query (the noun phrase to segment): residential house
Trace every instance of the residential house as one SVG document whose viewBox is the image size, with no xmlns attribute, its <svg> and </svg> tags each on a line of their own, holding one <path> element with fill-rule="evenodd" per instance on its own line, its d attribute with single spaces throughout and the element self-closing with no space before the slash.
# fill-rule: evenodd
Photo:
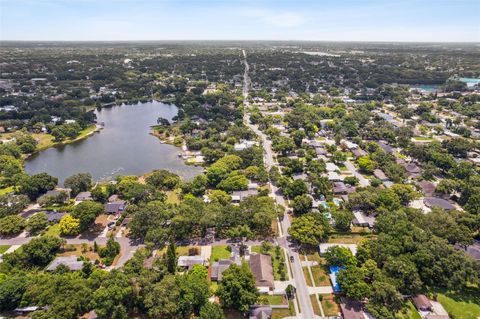
<svg viewBox="0 0 480 319">
<path fill-rule="evenodd" d="M 353 155 L 357 158 L 360 157 L 368 155 L 366 154 L 368 153 L 363 150 L 359 148 L 355 149 L 352 149 L 351 151 Z"/>
<path fill-rule="evenodd" d="M 380 140 L 376 142 L 380 148 L 386 152 L 387 153 L 392 153 L 394 152 L 394 148 L 389 145 L 386 141 L 384 141 Z"/>
<path fill-rule="evenodd" d="M 435 194 L 435 190 L 436 188 L 435 184 L 432 183 L 427 181 L 421 181 L 417 183 L 417 184 L 424 195 L 424 196 L 431 197 Z"/>
<path fill-rule="evenodd" d="M 375 177 L 383 182 L 390 180 L 388 178 L 383 171 L 379 169 L 375 169 L 373 172 L 373 174 Z"/>
<path fill-rule="evenodd" d="M 106 214 L 121 214 L 125 209 L 127 205 L 127 202 L 123 200 L 117 200 L 117 201 L 106 203 L 104 206 L 104 210 Z"/>
<path fill-rule="evenodd" d="M 254 196 L 258 195 L 258 190 L 256 189 L 247 189 L 249 190 L 236 191 L 232 192 L 231 197 L 231 201 L 235 203 L 237 203 L 249 196 Z"/>
<path fill-rule="evenodd" d="M 177 264 L 177 266 L 183 268 L 184 270 L 188 270 L 192 268 L 195 265 L 199 265 L 206 266 L 207 264 L 205 257 L 198 255 L 194 255 L 196 256 L 179 256 Z"/>
<path fill-rule="evenodd" d="M 329 248 L 337 246 L 348 248 L 352 253 L 354 255 L 356 255 L 357 250 L 357 246 L 356 244 L 352 244 L 334 243 L 321 243 L 319 246 L 320 257 L 321 256 L 323 256 Z"/>
<path fill-rule="evenodd" d="M 272 307 L 267 305 L 263 305 L 261 306 L 252 306 L 252 308 L 250 310 L 249 319 L 271 319 L 272 317 Z"/>
<path fill-rule="evenodd" d="M 429 299 L 424 295 L 417 295 L 411 298 L 414 304 L 418 311 L 431 311 L 432 307 L 432 305 Z"/>
<path fill-rule="evenodd" d="M 62 265 L 66 266 L 69 270 L 74 271 L 78 271 L 82 269 L 84 261 L 82 260 L 78 260 L 78 256 L 59 256 L 61 257 L 57 257 L 47 266 L 46 271 L 54 271 L 61 265 Z"/>
<path fill-rule="evenodd" d="M 274 289 L 274 279 L 272 261 L 270 255 L 262 254 L 252 254 L 250 257 L 249 263 L 251 271 L 256 281 L 256 285 L 259 290 L 263 292 L 267 292 Z"/>
<path fill-rule="evenodd" d="M 334 195 L 347 195 L 347 194 L 355 192 L 356 188 L 353 186 L 346 184 L 342 182 L 334 182 L 333 185 L 333 191 Z"/>
<path fill-rule="evenodd" d="M 413 179 L 413 178 L 417 178 L 421 176 L 421 168 L 414 163 L 410 162 L 410 163 L 402 165 L 405 169 L 407 173 L 407 176 Z"/>
<path fill-rule="evenodd" d="M 444 199 L 436 197 L 426 197 L 422 200 L 426 206 L 430 208 L 440 208 L 448 211 L 450 210 L 454 210 L 455 206 L 448 201 Z"/>
<path fill-rule="evenodd" d="M 361 302 L 356 300 L 351 299 L 346 297 L 341 297 L 340 302 L 340 306 L 342 314 L 344 319 L 364 319 L 366 318 L 365 314 L 363 310 L 363 306 Z"/>
<path fill-rule="evenodd" d="M 354 218 L 352 222 L 353 226 L 364 227 L 373 228 L 376 220 L 377 219 L 373 216 L 366 215 L 363 211 L 354 211 L 353 214 L 354 214 Z"/>
<path fill-rule="evenodd" d="M 64 212 L 56 212 L 48 211 L 50 212 L 45 212 L 46 216 L 47 215 L 48 222 L 52 223 L 59 222 L 64 215 L 66 215 L 66 213 Z"/>
<path fill-rule="evenodd" d="M 77 202 L 93 200 L 91 193 L 92 192 L 85 191 L 87 192 L 81 192 L 77 195 L 75 199 Z"/>
</svg>

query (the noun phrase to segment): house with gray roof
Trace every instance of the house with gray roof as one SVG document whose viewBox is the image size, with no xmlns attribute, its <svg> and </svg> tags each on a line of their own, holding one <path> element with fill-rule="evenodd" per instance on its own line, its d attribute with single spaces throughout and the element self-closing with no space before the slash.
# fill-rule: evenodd
<svg viewBox="0 0 480 319">
<path fill-rule="evenodd" d="M 74 271 L 78 271 L 82 269 L 84 261 L 82 260 L 78 260 L 78 256 L 59 256 L 61 257 L 57 257 L 47 266 L 46 271 L 54 271 L 61 265 L 62 265 L 66 266 L 69 270 Z"/>
<path fill-rule="evenodd" d="M 249 263 L 251 271 L 255 278 L 256 282 L 256 286 L 261 290 L 274 290 L 274 279 L 272 261 L 270 255 L 262 254 L 252 254 L 250 257 Z"/>
</svg>

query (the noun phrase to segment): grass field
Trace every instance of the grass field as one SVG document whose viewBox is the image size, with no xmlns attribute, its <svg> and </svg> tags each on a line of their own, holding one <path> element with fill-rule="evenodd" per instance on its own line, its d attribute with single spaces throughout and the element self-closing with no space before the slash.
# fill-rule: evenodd
<svg viewBox="0 0 480 319">
<path fill-rule="evenodd" d="M 213 261 L 217 261 L 221 259 L 229 259 L 231 255 L 231 253 L 228 249 L 228 246 L 226 245 L 221 245 L 219 246 L 213 246 L 212 249 L 212 253 L 210 259 L 213 263 Z"/>
<path fill-rule="evenodd" d="M 57 237 L 60 235 L 60 228 L 58 222 L 57 224 L 51 225 L 46 231 L 44 235 L 52 236 Z"/>
<path fill-rule="evenodd" d="M 318 299 L 317 295 L 313 294 L 314 295 L 310 295 L 310 298 L 311 302 L 314 312 L 315 315 L 321 316 L 320 308 L 317 301 Z"/>
<path fill-rule="evenodd" d="M 281 305 L 285 303 L 286 305 L 286 302 L 284 302 L 285 298 L 284 295 L 267 295 L 267 299 L 268 299 L 270 305 Z"/>
<path fill-rule="evenodd" d="M 480 294 L 476 293 L 472 291 L 471 293 L 457 294 L 439 293 L 437 299 L 443 306 L 447 311 L 453 317 L 457 319 L 476 319 L 480 317 Z"/>
<path fill-rule="evenodd" d="M 336 316 L 340 313 L 340 309 L 338 305 L 335 301 L 334 302 L 333 295 L 329 294 L 330 295 L 323 295 L 323 300 L 321 301 L 322 307 L 324 311 L 325 316 Z"/>
<path fill-rule="evenodd" d="M 310 275 L 308 271 L 308 267 L 302 267 L 303 272 L 307 286 L 309 286 L 313 287 L 313 285 Z"/>
<path fill-rule="evenodd" d="M 317 265 L 319 266 L 315 266 L 311 267 L 311 269 L 314 280 L 316 286 L 330 286 L 330 282 L 329 277 L 326 271 L 322 265 Z"/>
<path fill-rule="evenodd" d="M 0 245 L 0 254 L 6 253 L 4 252 L 6 251 L 12 246 L 8 245 Z"/>
<path fill-rule="evenodd" d="M 287 309 L 273 309 L 272 312 L 272 319 L 279 319 L 287 317 L 292 316 L 295 314 L 294 306 L 292 301 L 289 301 L 289 308 Z"/>
</svg>

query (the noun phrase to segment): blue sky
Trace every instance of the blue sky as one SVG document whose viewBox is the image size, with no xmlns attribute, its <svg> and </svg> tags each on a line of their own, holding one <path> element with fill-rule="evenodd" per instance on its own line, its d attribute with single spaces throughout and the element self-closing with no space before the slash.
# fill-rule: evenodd
<svg viewBox="0 0 480 319">
<path fill-rule="evenodd" d="M 415 41 L 456 42 L 480 42 L 480 0 L 282 0 L 96 0 L 0 0 L 0 40 L 213 40 L 316 40 L 339 41 Z"/>
</svg>

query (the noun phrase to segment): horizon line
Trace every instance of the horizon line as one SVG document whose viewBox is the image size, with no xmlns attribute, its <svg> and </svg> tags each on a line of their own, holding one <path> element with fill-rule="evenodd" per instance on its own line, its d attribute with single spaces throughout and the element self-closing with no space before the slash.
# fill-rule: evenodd
<svg viewBox="0 0 480 319">
<path fill-rule="evenodd" d="M 480 44 L 480 41 L 414 41 L 416 40 L 408 41 L 382 40 L 316 40 L 312 39 L 306 40 L 295 40 L 261 39 L 256 40 L 252 39 L 159 39 L 151 40 L 153 39 L 135 40 L 107 40 L 105 39 L 99 40 L 31 40 L 0 39 L 0 43 L 3 42 L 73 42 L 97 42 L 95 43 L 104 42 L 174 42 L 227 42 L 231 41 L 244 42 L 326 42 L 361 43 L 431 43 L 440 44 L 444 43 L 449 44 L 460 44 L 464 43 L 469 44 Z"/>
</svg>

